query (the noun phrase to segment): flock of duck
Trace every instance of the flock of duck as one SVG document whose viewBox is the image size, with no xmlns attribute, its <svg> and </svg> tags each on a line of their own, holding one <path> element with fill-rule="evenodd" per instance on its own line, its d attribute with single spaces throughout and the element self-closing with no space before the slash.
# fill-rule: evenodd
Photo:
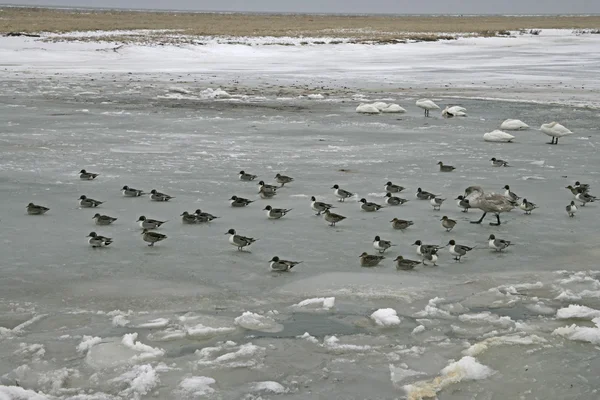
<svg viewBox="0 0 600 400">
<path fill-rule="evenodd" d="M 530 129 L 529 125 L 520 120 L 514 119 L 507 119 L 501 124 L 500 129 L 485 133 L 483 139 L 489 142 L 510 142 L 516 137 L 504 131 L 517 131 Z M 395 113 L 403 113 L 407 110 L 395 103 L 390 104 L 379 101 L 372 103 L 361 103 L 356 107 L 356 112 L 366 114 Z M 565 136 L 573 135 L 574 133 L 564 126 L 557 122 L 551 122 L 541 125 L 539 130 L 552 138 L 548 144 L 557 145 L 559 139 Z M 446 106 L 441 112 L 442 118 L 467 117 L 467 109 L 461 106 Z M 420 99 L 415 102 L 416 106 L 424 110 L 424 116 L 429 117 L 431 111 L 442 109 L 436 103 L 429 99 Z"/>
<path fill-rule="evenodd" d="M 471 223 L 480 225 L 488 213 L 494 214 L 497 220 L 489 224 L 497 226 L 501 224 L 500 215 L 517 207 L 530 215 L 538 206 L 512 192 L 509 185 L 505 185 L 503 194 L 487 193 L 479 186 L 471 186 L 465 189 L 464 193 L 455 198 L 457 206 L 465 213 L 470 209 L 478 209 L 484 212 L 481 217 Z M 444 246 L 423 243 L 418 239 L 414 244 L 419 260 L 411 260 L 399 255 L 394 260 L 397 268 L 403 270 L 411 270 L 417 265 L 430 263 L 435 266 L 438 259 L 438 252 L 446 247 L 457 263 L 474 248 L 457 243 L 452 239 Z M 377 212 L 386 207 L 401 206 L 410 200 L 398 196 L 406 188 L 388 181 L 384 186 L 385 191 L 384 204 L 378 204 L 362 198 L 358 201 L 362 212 Z M 167 235 L 154 231 L 167 222 L 140 216 L 137 221 L 141 229 L 142 240 L 150 246 L 167 239 Z M 569 217 L 574 217 L 578 209 L 575 200 L 583 206 L 597 199 L 589 193 L 590 185 L 577 182 L 567 187 L 575 198 L 565 207 Z M 370 254 L 364 252 L 359 256 L 361 267 L 375 267 L 385 258 L 384 253 L 395 244 L 376 235 L 372 245 L 379 254 Z M 331 211 L 335 205 L 321 201 L 312 196 L 310 200 L 310 207 L 332 227 L 345 220 L 346 216 Z M 276 185 L 267 184 L 262 180 L 258 182 L 260 198 L 268 200 L 276 196 L 279 188 L 294 182 L 294 178 L 277 173 L 275 179 Z M 120 191 L 124 197 L 139 197 L 147 195 L 150 200 L 156 202 L 168 202 L 176 197 L 152 189 L 149 193 L 124 185 Z M 182 224 L 197 224 L 208 223 L 219 217 L 198 209 L 192 213 L 185 211 L 180 215 Z M 241 252 L 259 239 L 239 235 L 235 229 L 230 229 L 224 234 L 229 236 L 228 242 Z M 440 210 L 446 200 L 439 195 L 426 191 L 419 187 L 414 195 L 417 200 L 428 201 L 434 210 Z M 281 259 L 276 255 L 268 262 L 272 271 L 288 271 L 302 262 Z M 95 248 L 107 247 L 114 242 L 112 238 L 90 232 L 87 236 L 89 245 Z M 268 219 L 279 219 L 285 217 L 293 209 L 277 208 L 266 205 L 263 209 Z M 512 242 L 490 235 L 488 239 L 488 247 L 499 252 L 510 246 Z M 355 197 L 355 194 L 335 184 L 331 188 L 340 203 Z M 81 194 L 78 205 L 82 208 L 97 208 L 104 203 Z M 394 218 L 390 222 L 393 229 L 403 231 L 414 225 L 413 221 Z M 229 200 L 230 206 L 238 208 L 248 206 L 255 201 L 234 195 Z M 97 213 L 92 217 L 96 225 L 103 226 L 112 224 L 117 218 Z M 48 207 L 29 203 L 26 208 L 29 215 L 42 215 L 49 211 Z M 452 231 L 457 224 L 456 220 L 443 216 L 440 221 L 443 229 L 447 232 Z M 95 180 L 99 174 L 81 170 L 78 177 L 82 180 L 89 181 Z M 238 180 L 245 182 L 254 182 L 257 176 L 240 170 Z M 493 167 L 505 168 L 510 166 L 508 162 L 494 157 L 489 160 Z M 457 168 L 438 161 L 440 172 L 451 173 Z"/>
</svg>

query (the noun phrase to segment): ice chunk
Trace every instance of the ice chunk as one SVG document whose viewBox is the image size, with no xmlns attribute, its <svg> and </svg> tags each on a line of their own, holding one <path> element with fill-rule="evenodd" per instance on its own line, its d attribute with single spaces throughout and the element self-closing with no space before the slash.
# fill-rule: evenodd
<svg viewBox="0 0 600 400">
<path fill-rule="evenodd" d="M 42 393 L 36 393 L 35 391 L 31 390 L 24 389 L 20 387 L 14 386 L 6 386 L 0 385 L 0 400 L 50 400 L 50 398 Z"/>
<path fill-rule="evenodd" d="M 80 352 L 85 352 L 95 345 L 101 342 L 103 340 L 99 337 L 95 337 L 84 335 L 81 342 L 80 343 L 77 347 L 77 351 Z"/>
<path fill-rule="evenodd" d="M 126 347 L 139 353 L 132 358 L 138 360 L 144 360 L 159 357 L 165 355 L 165 350 L 158 348 L 154 348 L 148 345 L 144 344 L 139 341 L 136 341 L 138 335 L 137 331 L 133 333 L 125 334 L 122 339 L 121 343 Z"/>
<path fill-rule="evenodd" d="M 319 309 L 328 310 L 334 307 L 335 301 L 335 297 L 320 297 L 318 298 L 314 298 L 306 299 L 292 306 L 292 307 L 301 308 Z"/>
<path fill-rule="evenodd" d="M 161 328 L 167 326 L 169 323 L 169 319 L 165 318 L 158 318 L 153 320 L 152 320 L 145 323 L 139 324 L 136 325 L 137 328 Z"/>
<path fill-rule="evenodd" d="M 201 92 L 201 96 L 206 99 L 217 99 L 230 98 L 231 96 L 229 93 L 219 88 L 213 90 L 212 88 L 208 88 L 202 91 Z"/>
<path fill-rule="evenodd" d="M 227 334 L 235 331 L 236 329 L 232 327 L 218 327 L 216 328 L 205 326 L 203 324 L 199 324 L 192 327 L 186 327 L 187 335 L 196 338 L 208 338 L 216 336 L 223 334 Z"/>
<path fill-rule="evenodd" d="M 396 310 L 389 308 L 380 309 L 372 313 L 370 317 L 376 324 L 380 326 L 387 327 L 399 325 L 401 321 L 397 314 Z"/>
<path fill-rule="evenodd" d="M 250 330 L 254 330 L 264 332 L 278 332 L 283 330 L 283 326 L 270 317 L 261 315 L 247 311 L 235 319 L 234 322 L 243 328 Z"/>
<path fill-rule="evenodd" d="M 126 372 L 118 377 L 111 380 L 110 382 L 117 383 L 124 382 L 129 386 L 118 394 L 129 399 L 139 399 L 143 396 L 151 392 L 160 382 L 158 375 L 151 365 L 146 364 L 144 365 L 136 365 L 131 370 Z"/>
<path fill-rule="evenodd" d="M 314 100 L 320 100 L 325 99 L 325 96 L 321 94 L 310 94 L 306 97 L 309 99 Z"/>
<path fill-rule="evenodd" d="M 573 318 L 588 319 L 592 319 L 600 317 L 600 311 L 586 306 L 576 305 L 571 304 L 566 308 L 559 309 L 556 314 L 557 319 L 568 319 Z"/>
<path fill-rule="evenodd" d="M 545 339 L 536 335 L 526 336 L 524 337 L 516 335 L 508 335 L 506 336 L 496 336 L 486 339 L 471 346 L 467 349 L 463 351 L 463 354 L 470 356 L 475 356 L 488 350 L 490 347 L 504 345 L 529 345 L 546 343 Z"/>
<path fill-rule="evenodd" d="M 457 361 L 450 364 L 442 370 L 440 376 L 428 381 L 420 381 L 403 387 L 406 392 L 409 400 L 414 400 L 428 398 L 435 398 L 438 392 L 451 385 L 462 381 L 473 380 L 478 380 L 485 379 L 495 373 L 492 369 L 480 363 L 474 357 L 466 356 Z"/>
<path fill-rule="evenodd" d="M 506 316 L 501 317 L 488 311 L 475 314 L 463 314 L 459 316 L 459 320 L 464 322 L 479 323 L 501 325 L 499 326 L 508 327 L 514 325 L 514 321 L 510 317 Z"/>
<path fill-rule="evenodd" d="M 274 381 L 264 381 L 262 382 L 258 382 L 253 385 L 251 390 L 255 392 L 267 392 L 271 393 L 280 394 L 285 393 L 286 391 L 285 387 L 279 383 Z"/>
<path fill-rule="evenodd" d="M 559 335 L 571 340 L 576 341 L 582 341 L 591 343 L 596 345 L 600 345 L 600 318 L 595 318 L 591 321 L 597 326 L 595 327 L 581 327 L 574 324 L 570 326 L 561 327 L 554 330 L 553 333 L 555 335 Z"/>
<path fill-rule="evenodd" d="M 178 387 L 178 391 L 183 393 L 187 397 L 195 398 L 208 395 L 213 393 L 216 391 L 210 386 L 216 383 L 215 379 L 209 377 L 203 376 L 194 376 L 185 378 L 180 382 Z"/>
</svg>

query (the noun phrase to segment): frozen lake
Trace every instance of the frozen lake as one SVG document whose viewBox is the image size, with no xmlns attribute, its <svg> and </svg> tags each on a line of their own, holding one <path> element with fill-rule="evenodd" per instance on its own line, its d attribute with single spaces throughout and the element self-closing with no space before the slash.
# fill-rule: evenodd
<svg viewBox="0 0 600 400">
<path fill-rule="evenodd" d="M 315 91 L 317 76 L 279 87 L 281 77 L 239 83 L 233 97 L 221 98 L 206 90 L 213 82 L 229 88 L 235 78 L 191 74 L 157 81 L 155 72 L 50 72 L 22 60 L 0 74 L 0 251 L 0 398 L 63 399 L 197 398 L 248 399 L 388 399 L 392 398 L 491 399 L 501 392 L 503 398 L 541 399 L 558 398 L 597 399 L 600 333 L 600 273 L 597 269 L 598 205 L 580 207 L 575 219 L 568 218 L 564 208 L 574 197 L 564 187 L 578 180 L 590 184 L 595 194 L 600 168 L 597 108 L 572 106 L 578 95 L 561 104 L 536 104 L 537 96 L 513 102 L 470 99 L 474 92 L 459 88 L 448 96 L 419 87 L 400 92 L 383 85 L 360 88 L 361 74 L 348 78 L 348 89 L 338 76 L 335 90 L 322 89 L 323 100 L 298 95 Z M 473 184 L 498 193 L 504 185 L 540 207 L 529 216 L 517 209 L 502 215 L 502 226 L 469 225 L 481 212 L 461 213 L 453 199 Z M 436 266 L 398 272 L 391 261 L 398 255 L 417 260 L 414 240 L 444 245 L 451 239 L 476 248 L 457 264 L 444 248 Z M 296 178 L 271 200 L 259 199 L 257 182 L 240 182 L 236 175 L 243 169 L 272 184 L 277 172 Z M 411 201 L 370 214 L 360 210 L 358 198 L 383 203 L 384 184 L 390 180 L 407 188 L 400 196 Z M 486 143 L 481 137 L 508 118 L 520 118 L 534 129 L 515 133 L 514 144 Z M 413 103 L 425 95 L 443 106 L 460 105 L 467 109 L 467 118 L 442 119 L 438 110 L 427 119 Z M 169 238 L 150 249 L 142 240 L 136 221 L 140 215 L 168 221 L 159 231 Z M 375 234 L 396 244 L 377 268 L 360 268 L 358 257 L 364 250 L 372 254 Z M 347 219 L 332 229 L 309 208 L 311 195 L 334 205 Z M 406 114 L 359 115 L 354 111 L 359 102 L 382 99 L 407 108 Z M 122 185 L 168 193 L 176 198 L 165 204 L 121 196 Z M 552 147 L 537 127 L 556 120 L 576 133 Z M 179 214 L 200 209 L 222 217 L 205 225 L 182 225 Z M 246 252 L 237 252 L 224 234 L 230 228 L 259 240 Z M 267 262 L 274 256 L 304 262 L 289 273 L 271 273 Z M 447 198 L 439 212 L 414 196 L 418 186 Z M 396 310 L 400 323 L 381 327 L 369 316 L 382 307 Z M 85 238 L 91 230 L 115 239 L 111 247 L 94 250 Z M 488 250 L 486 237 L 492 234 L 515 243 L 505 253 Z M 266 220 L 265 205 L 294 209 L 282 220 Z M 25 207 L 29 201 L 52 208 L 45 216 L 26 216 Z M 333 184 L 358 194 L 344 203 L 334 203 Z M 81 194 L 106 202 L 97 209 L 78 209 Z M 112 226 L 95 226 L 91 217 L 97 212 L 119 218 Z M 257 200 L 245 209 L 228 207 L 232 194 Z M 416 222 L 404 232 L 392 230 L 389 221 L 395 217 Z M 459 223 L 447 234 L 439 223 L 445 214 Z M 79 181 L 79 169 L 101 173 L 95 181 Z M 512 168 L 492 168 L 490 157 L 508 160 Z M 453 173 L 440 173 L 436 164 L 440 160 L 457 168 Z M 444 74 L 432 73 L 432 83 L 443 86 Z M 317 298 L 311 305 L 298 306 L 304 300 Z M 548 89 L 541 100 L 551 103 Z"/>
</svg>

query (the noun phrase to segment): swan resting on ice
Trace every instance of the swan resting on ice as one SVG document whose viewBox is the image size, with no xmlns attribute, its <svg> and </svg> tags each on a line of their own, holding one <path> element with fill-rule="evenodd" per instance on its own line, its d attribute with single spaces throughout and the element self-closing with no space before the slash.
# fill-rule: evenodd
<svg viewBox="0 0 600 400">
<path fill-rule="evenodd" d="M 357 106 L 356 111 L 358 113 L 372 114 L 387 113 L 403 113 L 407 111 L 397 104 L 392 103 L 390 104 L 383 102 L 376 102 L 374 103 L 362 103 Z"/>
<path fill-rule="evenodd" d="M 508 212 L 517 206 L 517 203 L 500 194 L 492 193 L 485 193 L 480 186 L 471 186 L 466 189 L 465 188 L 464 199 L 468 200 L 472 208 L 478 208 L 484 212 L 481 218 L 477 221 L 471 221 L 471 223 L 480 224 L 486 216 L 488 212 L 494 213 L 497 219 L 497 223 L 490 223 L 490 225 L 497 226 L 501 224 L 499 215 L 504 212 Z"/>
<path fill-rule="evenodd" d="M 523 130 L 530 129 L 528 125 L 522 121 L 517 119 L 508 119 L 503 122 L 502 123 L 500 127 L 501 130 Z"/>
<path fill-rule="evenodd" d="M 456 117 L 465 117 L 467 116 L 466 112 L 466 108 L 459 106 L 451 106 L 453 107 L 446 106 L 444 110 L 442 112 L 442 116 L 447 118 Z"/>
<path fill-rule="evenodd" d="M 425 114 L 425 118 L 429 116 L 429 111 L 434 110 L 438 110 L 441 108 L 431 100 L 429 99 L 420 99 L 415 102 L 416 106 L 422 109 L 424 109 Z"/>
<path fill-rule="evenodd" d="M 483 135 L 483 139 L 487 142 L 510 142 L 516 137 L 500 130 L 494 130 L 494 131 L 486 133 Z"/>
<path fill-rule="evenodd" d="M 552 141 L 547 144 L 558 144 L 558 139 L 564 136 L 572 135 L 574 133 L 562 125 L 556 122 L 552 122 L 550 123 L 541 125 L 540 130 L 547 135 L 552 137 Z"/>
</svg>

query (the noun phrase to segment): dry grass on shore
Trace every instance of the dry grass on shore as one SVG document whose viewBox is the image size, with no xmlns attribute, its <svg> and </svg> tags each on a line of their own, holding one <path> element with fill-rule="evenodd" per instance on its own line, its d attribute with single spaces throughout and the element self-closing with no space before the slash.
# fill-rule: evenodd
<svg viewBox="0 0 600 400">
<path fill-rule="evenodd" d="M 31 33 L 47 32 L 62 33 L 81 31 L 103 31 L 148 29 L 155 30 L 170 30 L 178 34 L 193 36 L 228 37 L 316 37 L 351 38 L 355 41 L 372 41 L 382 43 L 411 39 L 418 40 L 433 40 L 453 38 L 452 34 L 472 34 L 482 36 L 492 36 L 512 31 L 527 29 L 600 29 L 600 16 L 536 16 L 514 17 L 492 16 L 461 17 L 445 16 L 364 16 L 224 14 L 210 13 L 67 10 L 36 8 L 7 8 L 0 9 L 0 33 L 18 32 Z M 110 36 L 93 39 L 98 40 L 115 40 Z"/>
</svg>

